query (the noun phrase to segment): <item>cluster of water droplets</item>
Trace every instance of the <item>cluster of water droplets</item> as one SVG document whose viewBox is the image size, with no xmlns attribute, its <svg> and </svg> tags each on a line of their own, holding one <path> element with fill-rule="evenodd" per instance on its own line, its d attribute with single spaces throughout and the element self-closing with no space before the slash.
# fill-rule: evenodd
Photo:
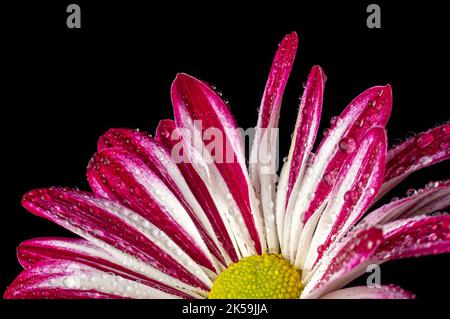
<svg viewBox="0 0 450 319">
<path fill-rule="evenodd" d="M 392 233 L 387 232 L 386 238 L 382 245 L 378 254 L 379 259 L 387 260 L 396 257 L 409 257 L 422 255 L 424 250 L 431 249 L 431 253 L 434 254 L 441 252 L 443 246 L 443 242 L 450 240 L 450 219 L 440 219 L 439 221 L 433 218 L 427 218 L 417 217 L 406 221 L 395 229 Z"/>
<path fill-rule="evenodd" d="M 450 182 L 448 181 L 429 181 L 423 188 L 419 188 L 417 189 L 411 188 L 406 191 L 406 197 L 410 197 L 418 195 L 423 193 L 424 192 L 437 188 L 440 186 L 444 185 L 448 185 Z M 394 202 L 400 200 L 400 198 L 398 197 L 393 197 L 390 202 Z"/>
</svg>

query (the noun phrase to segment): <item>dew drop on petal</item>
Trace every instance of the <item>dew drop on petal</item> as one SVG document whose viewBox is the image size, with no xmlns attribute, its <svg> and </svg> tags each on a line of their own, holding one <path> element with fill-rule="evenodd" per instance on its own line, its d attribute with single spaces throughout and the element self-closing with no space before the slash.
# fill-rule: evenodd
<svg viewBox="0 0 450 319">
<path fill-rule="evenodd" d="M 339 143 L 339 148 L 343 151 L 347 153 L 349 153 L 353 152 L 356 147 L 356 143 L 354 139 L 350 137 L 348 138 L 343 138 Z"/>
<path fill-rule="evenodd" d="M 419 135 L 418 135 L 415 140 L 415 145 L 420 149 L 426 148 L 428 146 L 434 141 L 434 138 L 432 134 L 428 133 L 423 133 Z"/>
</svg>

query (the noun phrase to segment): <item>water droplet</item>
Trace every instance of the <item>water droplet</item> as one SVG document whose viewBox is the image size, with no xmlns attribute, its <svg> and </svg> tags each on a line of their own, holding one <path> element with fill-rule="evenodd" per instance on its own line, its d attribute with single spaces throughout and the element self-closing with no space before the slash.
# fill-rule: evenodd
<svg viewBox="0 0 450 319">
<path fill-rule="evenodd" d="M 313 164 L 315 159 L 315 154 L 311 152 L 308 156 L 307 163 L 309 164 Z"/>
<path fill-rule="evenodd" d="M 63 282 L 64 286 L 66 286 L 68 288 L 75 288 L 76 286 L 76 280 L 72 277 L 69 277 L 65 278 Z"/>
<path fill-rule="evenodd" d="M 423 133 L 416 137 L 415 141 L 415 145 L 420 149 L 426 148 L 428 146 L 434 141 L 434 138 L 432 134 L 428 133 Z"/>
<path fill-rule="evenodd" d="M 425 156 L 421 158 L 420 157 L 419 162 L 420 164 L 425 165 L 429 164 L 432 160 L 431 157 L 427 156 Z"/>
<path fill-rule="evenodd" d="M 333 172 L 331 170 L 331 172 L 324 174 L 323 179 L 327 184 L 332 185 L 333 185 L 333 184 L 335 180 L 335 176 Z"/>
<path fill-rule="evenodd" d="M 343 151 L 347 153 L 349 153 L 353 152 L 356 147 L 356 143 L 354 139 L 350 137 L 346 138 L 344 138 L 340 141 L 339 146 L 339 148 Z"/>
<path fill-rule="evenodd" d="M 338 116 L 334 116 L 336 117 L 332 117 L 330 121 L 331 125 L 336 126 L 340 126 L 341 122 L 342 124 L 342 119 Z"/>
<path fill-rule="evenodd" d="M 312 167 L 308 167 L 305 172 L 305 175 L 309 176 L 313 174 L 314 170 Z"/>
</svg>

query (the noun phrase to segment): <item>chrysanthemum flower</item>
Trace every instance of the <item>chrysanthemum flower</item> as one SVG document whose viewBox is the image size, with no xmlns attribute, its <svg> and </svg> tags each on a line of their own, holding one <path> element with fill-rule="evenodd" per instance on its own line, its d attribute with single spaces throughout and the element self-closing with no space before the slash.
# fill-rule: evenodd
<svg viewBox="0 0 450 319">
<path fill-rule="evenodd" d="M 410 298 L 412 294 L 394 286 L 360 287 L 342 288 L 366 271 L 367 266 L 401 258 L 450 252 L 450 216 L 442 213 L 450 204 L 450 181 L 432 182 L 423 188 L 371 211 L 370 206 L 409 175 L 422 168 L 450 158 L 450 125 L 446 124 L 432 129 L 387 150 L 385 126 L 391 112 L 392 94 L 390 85 L 372 87 L 355 98 L 339 116 L 335 117 L 319 146 L 312 153 L 320 120 L 325 79 L 323 69 L 313 66 L 304 88 L 290 150 L 278 179 L 273 165 L 276 159 L 276 134 L 282 97 L 292 66 L 297 47 L 297 35 L 293 33 L 285 37 L 278 48 L 264 92 L 248 170 L 240 135 L 227 105 L 210 85 L 186 74 L 178 74 L 171 91 L 175 119 L 161 121 L 154 138 L 142 132 L 126 129 L 111 129 L 100 138 L 97 151 L 89 164 L 87 174 L 93 193 L 63 188 L 38 189 L 25 194 L 22 205 L 32 213 L 47 218 L 83 238 L 38 238 L 23 242 L 18 248 L 18 260 L 25 269 L 7 289 L 4 298 L 343 298 Z M 224 139 L 223 148 L 213 151 L 225 154 L 231 161 L 217 161 L 211 149 L 207 160 L 198 150 L 210 140 L 204 134 L 209 128 L 218 131 Z M 194 143 L 181 129 L 200 133 L 200 143 Z M 176 161 L 172 154 L 181 144 L 183 161 Z"/>
</svg>

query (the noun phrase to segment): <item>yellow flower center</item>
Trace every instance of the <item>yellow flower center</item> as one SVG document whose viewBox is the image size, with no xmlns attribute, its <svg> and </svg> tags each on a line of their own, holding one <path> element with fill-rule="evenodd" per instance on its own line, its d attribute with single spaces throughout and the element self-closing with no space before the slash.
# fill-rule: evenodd
<svg viewBox="0 0 450 319">
<path fill-rule="evenodd" d="M 231 264 L 227 269 L 220 274 L 214 282 L 208 297 L 210 299 L 298 299 L 303 288 L 301 281 L 301 271 L 293 266 L 280 255 L 266 254 L 261 255 L 244 258 L 236 263 Z"/>
</svg>

